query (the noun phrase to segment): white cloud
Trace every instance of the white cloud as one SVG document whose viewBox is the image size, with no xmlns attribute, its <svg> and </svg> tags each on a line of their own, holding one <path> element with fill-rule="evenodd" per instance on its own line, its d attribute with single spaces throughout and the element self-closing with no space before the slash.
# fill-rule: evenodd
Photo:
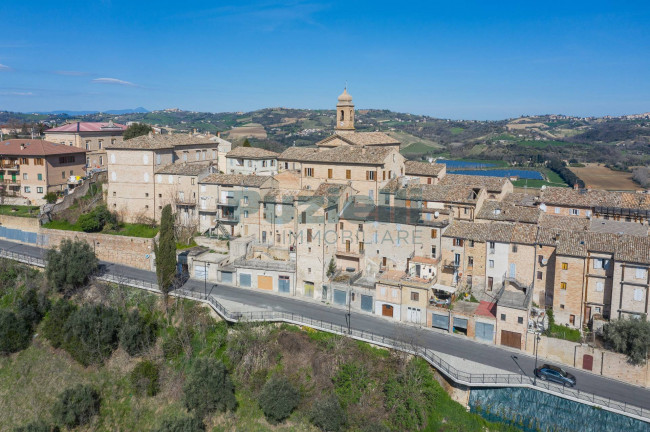
<svg viewBox="0 0 650 432">
<path fill-rule="evenodd" d="M 0 64 L 0 71 L 6 71 L 11 69 L 10 67 L 3 64 Z"/>
<path fill-rule="evenodd" d="M 20 92 L 13 91 L 9 92 L 0 92 L 1 95 L 14 96 L 31 96 L 34 94 L 31 92 Z"/>
<path fill-rule="evenodd" d="M 128 86 L 137 86 L 137 85 L 131 82 L 126 81 L 115 78 L 97 78 L 92 80 L 92 82 L 96 83 L 105 84 L 110 84 Z"/>
</svg>

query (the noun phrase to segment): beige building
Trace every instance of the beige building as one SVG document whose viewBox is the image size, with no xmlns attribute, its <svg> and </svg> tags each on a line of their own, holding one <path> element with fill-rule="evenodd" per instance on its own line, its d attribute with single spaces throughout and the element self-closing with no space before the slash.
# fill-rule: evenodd
<svg viewBox="0 0 650 432">
<path fill-rule="evenodd" d="M 419 178 L 421 184 L 438 184 L 440 180 L 446 175 L 446 165 L 444 164 L 415 161 L 406 160 L 405 163 L 405 175 L 409 177 L 415 177 Z"/>
<path fill-rule="evenodd" d="M 16 196 L 21 196 L 30 200 L 33 205 L 41 205 L 45 203 L 44 196 L 47 192 L 64 193 L 73 188 L 80 183 L 79 179 L 85 177 L 85 151 L 78 148 L 42 140 L 14 139 L 3 142 L 0 148 L 0 182 L 5 193 Z"/>
<path fill-rule="evenodd" d="M 159 220 L 163 207 L 168 204 L 172 205 L 173 211 L 176 215 L 176 222 L 186 226 L 198 226 L 199 215 L 198 211 L 200 191 L 199 182 L 209 175 L 214 168 L 208 161 L 199 163 L 182 163 L 170 164 L 156 170 L 155 175 L 155 219 Z"/>
<path fill-rule="evenodd" d="M 216 165 L 218 157 L 217 143 L 203 138 L 196 138 L 186 135 L 156 135 L 150 134 L 123 141 L 116 142 L 107 148 L 108 170 L 108 190 L 107 203 L 110 210 L 119 213 L 124 220 L 129 222 L 142 221 L 155 221 L 159 215 L 156 200 L 157 196 L 155 176 L 158 170 L 171 164 L 198 164 L 211 166 Z"/>
<path fill-rule="evenodd" d="M 230 174 L 257 175 L 264 175 L 271 176 L 277 174 L 277 161 L 278 153 L 254 147 L 246 147 L 240 146 L 232 150 L 226 154 L 226 173 Z"/>
<path fill-rule="evenodd" d="M 103 169 L 107 167 L 106 151 L 106 147 L 122 141 L 123 134 L 126 129 L 125 125 L 118 124 L 111 122 L 76 122 L 50 129 L 45 131 L 45 140 L 69 146 L 74 146 L 86 151 L 86 157 L 85 164 L 88 169 Z"/>
</svg>

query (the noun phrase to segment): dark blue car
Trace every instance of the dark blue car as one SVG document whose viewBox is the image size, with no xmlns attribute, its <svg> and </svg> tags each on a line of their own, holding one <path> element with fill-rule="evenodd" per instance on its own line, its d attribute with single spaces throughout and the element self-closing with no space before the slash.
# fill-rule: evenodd
<svg viewBox="0 0 650 432">
<path fill-rule="evenodd" d="M 535 370 L 534 372 L 538 379 L 544 380 L 553 381 L 563 385 L 568 385 L 572 387 L 576 386 L 576 380 L 575 376 L 565 371 L 561 367 L 545 364 Z"/>
</svg>

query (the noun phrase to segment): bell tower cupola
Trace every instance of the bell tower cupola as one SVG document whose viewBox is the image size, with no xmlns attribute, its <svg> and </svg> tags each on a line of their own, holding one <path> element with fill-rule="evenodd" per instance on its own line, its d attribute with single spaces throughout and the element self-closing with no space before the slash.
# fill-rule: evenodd
<svg viewBox="0 0 650 432">
<path fill-rule="evenodd" d="M 342 94 L 338 98 L 336 113 L 336 130 L 346 131 L 350 131 L 354 130 L 354 106 L 351 95 L 347 92 L 347 88 L 345 88 Z"/>
</svg>

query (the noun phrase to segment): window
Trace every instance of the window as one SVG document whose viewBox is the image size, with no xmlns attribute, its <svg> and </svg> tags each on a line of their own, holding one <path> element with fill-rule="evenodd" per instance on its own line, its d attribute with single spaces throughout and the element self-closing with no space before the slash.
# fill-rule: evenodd
<svg viewBox="0 0 650 432">
<path fill-rule="evenodd" d="M 473 268 L 474 261 L 472 256 L 468 256 L 468 268 Z"/>
<path fill-rule="evenodd" d="M 244 217 L 247 218 L 248 218 L 249 213 L 248 210 L 244 210 Z"/>
<path fill-rule="evenodd" d="M 494 268 L 494 260 L 489 260 L 489 268 Z"/>
<path fill-rule="evenodd" d="M 568 270 L 568 263 L 564 262 L 561 265 L 561 269 L 564 270 Z"/>
<path fill-rule="evenodd" d="M 24 192 L 26 193 L 30 193 L 31 191 L 30 186 L 25 186 L 24 188 Z"/>
<path fill-rule="evenodd" d="M 198 149 L 195 153 L 195 160 L 198 161 L 200 160 L 200 152 Z"/>
<path fill-rule="evenodd" d="M 538 280 L 542 280 L 543 278 L 543 273 L 540 271 L 538 271 L 537 274 L 537 278 Z"/>
<path fill-rule="evenodd" d="M 435 229 L 431 229 L 431 238 L 433 239 L 437 238 L 437 230 Z"/>
<path fill-rule="evenodd" d="M 493 289 L 493 277 L 488 277 L 488 291 L 492 291 Z"/>
<path fill-rule="evenodd" d="M 397 298 L 398 297 L 398 293 L 397 289 L 391 289 L 392 293 L 391 293 L 393 298 Z"/>
<path fill-rule="evenodd" d="M 571 314 L 573 315 L 570 315 L 569 322 L 571 325 L 575 325 L 575 315 Z"/>
<path fill-rule="evenodd" d="M 364 242 L 359 242 L 359 253 L 364 253 L 365 248 L 364 246 Z"/>
<path fill-rule="evenodd" d="M 523 324 L 523 317 L 518 317 L 518 324 Z"/>
<path fill-rule="evenodd" d="M 431 254 L 432 258 L 436 258 L 436 246 L 432 246 L 431 250 Z"/>
<path fill-rule="evenodd" d="M 244 203 L 245 204 L 247 205 L 249 203 L 249 199 L 248 196 L 245 196 L 243 197 Z"/>
<path fill-rule="evenodd" d="M 560 285 L 561 290 L 566 290 L 567 288 L 567 283 L 565 282 L 561 282 Z"/>
<path fill-rule="evenodd" d="M 503 314 L 503 312 L 500 316 L 501 321 L 506 321 L 506 314 Z"/>
<path fill-rule="evenodd" d="M 333 169 L 329 168 L 331 169 L 328 169 L 328 179 L 332 179 L 333 177 Z"/>
<path fill-rule="evenodd" d="M 29 161 L 28 158 L 20 158 L 20 164 L 23 165 L 29 165 Z M 59 159 L 64 159 L 65 161 L 65 158 L 61 158 Z"/>
<path fill-rule="evenodd" d="M 90 150 L 90 142 L 88 139 L 85 143 L 85 146 L 86 150 Z"/>
<path fill-rule="evenodd" d="M 62 173 L 62 179 L 65 179 L 66 178 L 65 171 L 62 171 L 61 175 Z"/>
<path fill-rule="evenodd" d="M 113 197 L 116 197 L 116 193 L 117 192 L 113 191 Z"/>
<path fill-rule="evenodd" d="M 560 304 L 560 309 L 565 309 L 565 305 L 564 304 Z"/>
<path fill-rule="evenodd" d="M 313 177 L 313 168 L 305 168 L 305 177 Z"/>
<path fill-rule="evenodd" d="M 512 245 L 512 251 L 513 253 L 517 253 L 518 249 L 518 246 L 516 245 Z"/>
<path fill-rule="evenodd" d="M 560 213 L 560 209 L 559 207 L 555 207 L 555 210 L 554 210 L 556 214 L 559 214 Z"/>
<path fill-rule="evenodd" d="M 580 214 L 579 209 L 571 209 L 570 212 L 571 215 L 578 216 Z"/>
<path fill-rule="evenodd" d="M 351 179 L 351 170 L 346 170 L 346 179 Z"/>
<path fill-rule="evenodd" d="M 99 156 L 99 165 L 103 165 L 103 156 Z"/>
<path fill-rule="evenodd" d="M 601 259 L 594 259 L 593 268 L 596 269 L 601 269 L 603 266 L 603 260 Z"/>
<path fill-rule="evenodd" d="M 375 180 L 376 174 L 376 172 L 374 171 L 367 171 L 366 174 L 366 180 Z"/>
<path fill-rule="evenodd" d="M 44 166 L 44 159 L 42 158 L 34 158 L 34 165 Z"/>
<path fill-rule="evenodd" d="M 453 240 L 453 246 L 458 246 L 462 247 L 463 245 L 463 239 L 455 238 Z"/>
<path fill-rule="evenodd" d="M 312 229 L 307 229 L 307 242 L 311 242 L 312 240 Z"/>
<path fill-rule="evenodd" d="M 183 161 L 187 162 L 188 158 L 188 152 L 183 152 Z"/>
<path fill-rule="evenodd" d="M 28 173 L 23 173 L 23 180 L 28 180 Z"/>
<path fill-rule="evenodd" d="M 474 247 L 475 243 L 475 241 L 473 240 L 469 240 L 469 247 Z"/>
<path fill-rule="evenodd" d="M 359 232 L 363 232 L 363 224 L 358 224 L 358 230 Z"/>
<path fill-rule="evenodd" d="M 635 271 L 635 278 L 638 279 L 645 279 L 646 277 L 646 270 L 643 268 L 636 268 Z"/>
<path fill-rule="evenodd" d="M 495 242 L 490 241 L 488 245 L 489 245 L 489 248 L 493 254 L 495 247 Z"/>
<path fill-rule="evenodd" d="M 637 289 L 634 289 L 634 301 L 643 301 L 643 290 L 639 288 L 635 288 Z"/>
<path fill-rule="evenodd" d="M 602 281 L 598 281 L 597 283 L 596 281 L 596 291 L 599 292 L 603 292 L 604 290 L 604 283 Z"/>
<path fill-rule="evenodd" d="M 412 290 L 411 295 L 411 301 L 419 301 L 419 293 L 417 292 L 413 292 Z"/>
<path fill-rule="evenodd" d="M 102 149 L 103 145 L 103 140 L 98 140 L 98 148 L 101 149 Z"/>
<path fill-rule="evenodd" d="M 37 187 L 37 193 L 39 193 L 39 194 L 43 193 L 43 187 Z"/>
</svg>

